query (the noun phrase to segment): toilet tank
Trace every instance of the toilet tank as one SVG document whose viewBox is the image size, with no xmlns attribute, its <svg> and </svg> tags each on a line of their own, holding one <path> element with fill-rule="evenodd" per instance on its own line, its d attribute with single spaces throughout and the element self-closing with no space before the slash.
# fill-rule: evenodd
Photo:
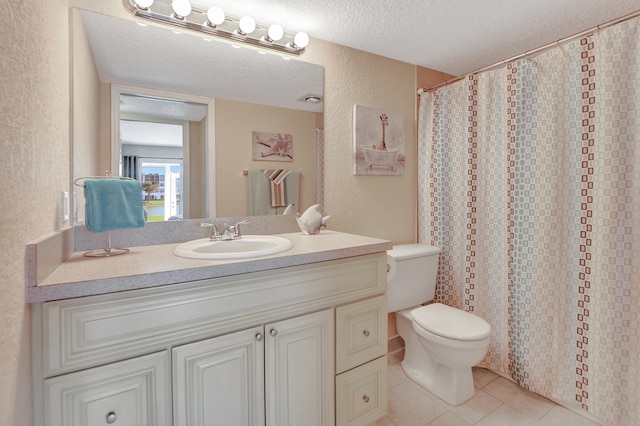
<svg viewBox="0 0 640 426">
<path fill-rule="evenodd" d="M 387 251 L 388 259 L 388 284 L 387 291 L 389 312 L 394 312 L 421 304 L 431 300 L 435 297 L 435 289 L 440 249 L 441 248 L 423 244 L 394 245 L 392 249 Z"/>
</svg>

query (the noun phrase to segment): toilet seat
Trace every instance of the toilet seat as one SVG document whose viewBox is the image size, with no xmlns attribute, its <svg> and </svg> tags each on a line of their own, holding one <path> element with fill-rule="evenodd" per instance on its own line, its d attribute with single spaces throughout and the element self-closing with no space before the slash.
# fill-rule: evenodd
<svg viewBox="0 0 640 426">
<path fill-rule="evenodd" d="M 484 339 L 489 336 L 491 332 L 491 328 L 489 324 L 481 318 L 473 314 L 439 303 L 435 303 L 428 305 L 419 307 L 411 310 L 410 314 L 416 324 L 422 328 L 438 336 L 449 339 L 464 341 L 475 341 Z"/>
</svg>

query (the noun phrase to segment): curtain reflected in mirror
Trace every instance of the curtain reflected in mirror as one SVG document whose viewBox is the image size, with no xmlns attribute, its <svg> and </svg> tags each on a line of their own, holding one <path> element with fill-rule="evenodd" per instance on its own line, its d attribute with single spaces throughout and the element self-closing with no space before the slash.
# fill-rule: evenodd
<svg viewBox="0 0 640 426">
<path fill-rule="evenodd" d="M 122 155 L 122 176 L 129 177 L 138 180 L 138 157 L 134 155 Z"/>
</svg>

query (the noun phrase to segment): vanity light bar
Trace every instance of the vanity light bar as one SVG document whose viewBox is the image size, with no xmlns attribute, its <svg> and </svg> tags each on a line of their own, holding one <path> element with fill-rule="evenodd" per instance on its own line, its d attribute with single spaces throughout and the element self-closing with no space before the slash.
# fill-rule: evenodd
<svg viewBox="0 0 640 426">
<path fill-rule="evenodd" d="M 285 33 L 279 25 L 273 25 L 269 27 L 258 25 L 249 16 L 238 19 L 226 15 L 218 8 L 218 12 L 222 13 L 223 19 L 221 23 L 215 24 L 210 22 L 206 10 L 191 5 L 189 0 L 172 0 L 174 2 L 146 0 L 123 0 L 124 7 L 136 17 L 184 29 L 200 32 L 207 35 L 219 37 L 237 42 L 246 43 L 258 47 L 298 55 L 303 53 L 309 41 L 308 35 L 303 32 L 292 34 Z M 185 9 L 185 16 L 181 16 L 177 12 Z M 247 22 L 254 24 L 249 26 L 250 33 L 247 29 Z M 180 3 L 175 6 L 171 3 Z M 255 30 L 251 27 L 255 25 Z"/>
</svg>

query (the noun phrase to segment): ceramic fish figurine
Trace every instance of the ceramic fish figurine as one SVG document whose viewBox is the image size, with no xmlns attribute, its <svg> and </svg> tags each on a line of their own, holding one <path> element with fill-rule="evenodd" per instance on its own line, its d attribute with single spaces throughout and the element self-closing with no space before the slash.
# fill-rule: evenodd
<svg viewBox="0 0 640 426">
<path fill-rule="evenodd" d="M 296 219 L 301 230 L 305 235 L 314 235 L 319 233 L 322 226 L 326 227 L 327 222 L 330 216 L 322 216 L 321 210 L 319 204 L 315 204 L 310 207 L 301 215 L 296 215 Z"/>
</svg>

